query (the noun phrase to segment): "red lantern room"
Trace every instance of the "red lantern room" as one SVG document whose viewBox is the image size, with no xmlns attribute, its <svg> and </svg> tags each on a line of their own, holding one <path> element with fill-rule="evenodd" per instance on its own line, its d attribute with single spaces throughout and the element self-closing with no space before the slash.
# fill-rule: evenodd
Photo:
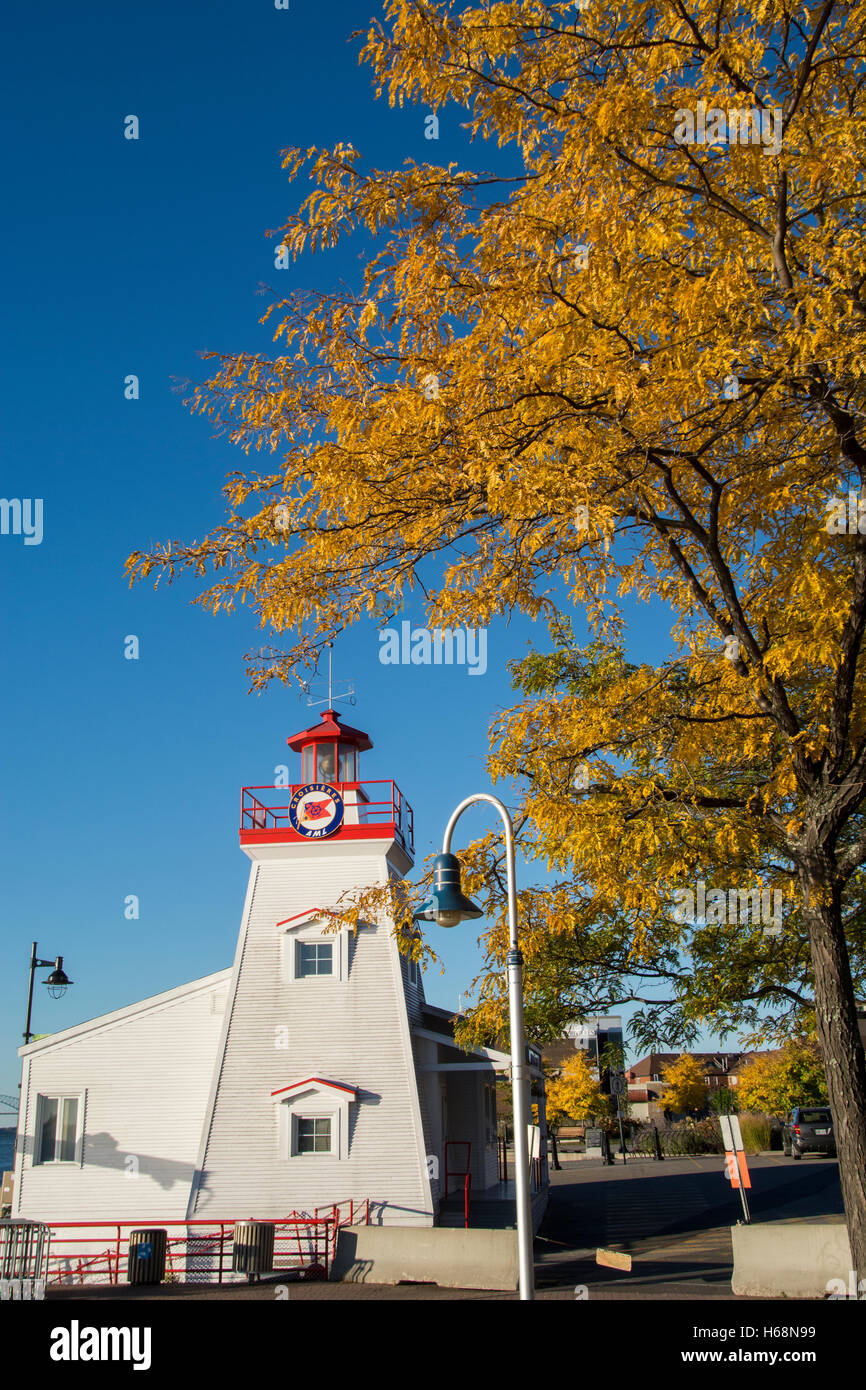
<svg viewBox="0 0 866 1390">
<path fill-rule="evenodd" d="M 295 780 L 288 784 L 278 777 L 276 785 L 243 788 L 240 844 L 253 859 L 268 854 L 266 846 L 356 840 L 394 840 L 411 865 L 413 853 L 413 810 L 393 780 L 361 781 L 360 754 L 374 747 L 367 733 L 342 723 L 336 709 L 326 709 L 318 723 L 286 739 L 289 747 L 300 758 Z"/>
<path fill-rule="evenodd" d="M 322 712 L 320 723 L 287 739 L 288 747 L 301 754 L 301 779 L 303 784 L 321 783 L 346 786 L 357 786 L 359 779 L 359 753 L 372 749 L 373 743 L 365 732 L 340 723 L 337 711 L 330 709 Z"/>
</svg>

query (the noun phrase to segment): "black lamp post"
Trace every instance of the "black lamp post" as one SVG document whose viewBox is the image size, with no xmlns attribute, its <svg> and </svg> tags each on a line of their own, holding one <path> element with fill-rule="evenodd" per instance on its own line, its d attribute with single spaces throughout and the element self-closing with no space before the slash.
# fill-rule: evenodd
<svg viewBox="0 0 866 1390">
<path fill-rule="evenodd" d="M 24 1037 L 25 1045 L 29 1043 L 33 1035 L 30 1027 L 32 1010 L 34 978 L 35 970 L 39 968 L 54 967 L 50 975 L 43 983 L 48 986 L 49 994 L 54 998 L 62 997 L 71 983 L 63 969 L 63 956 L 58 956 L 54 961 L 37 959 L 37 942 L 33 941 L 32 945 L 30 962 L 28 1000 L 26 1022 Z"/>
</svg>

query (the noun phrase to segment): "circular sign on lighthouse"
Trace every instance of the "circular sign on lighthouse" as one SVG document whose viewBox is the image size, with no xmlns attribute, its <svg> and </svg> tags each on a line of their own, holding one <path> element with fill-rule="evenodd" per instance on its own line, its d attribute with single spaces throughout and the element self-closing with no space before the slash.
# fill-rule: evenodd
<svg viewBox="0 0 866 1390">
<path fill-rule="evenodd" d="M 344 813 L 344 800 L 335 788 L 327 784 L 307 784 L 297 790 L 291 800 L 288 813 L 291 826 L 299 834 L 307 838 L 324 838 L 336 832 L 342 824 Z"/>
</svg>

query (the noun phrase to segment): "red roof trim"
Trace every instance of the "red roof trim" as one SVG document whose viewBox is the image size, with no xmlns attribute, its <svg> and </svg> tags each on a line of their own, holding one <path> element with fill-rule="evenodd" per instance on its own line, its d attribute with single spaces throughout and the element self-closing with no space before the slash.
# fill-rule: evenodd
<svg viewBox="0 0 866 1390">
<path fill-rule="evenodd" d="M 299 1088 L 314 1084 L 346 1093 L 353 1096 L 357 1094 L 357 1089 L 340 1083 L 336 1083 L 319 1077 L 309 1077 L 304 1080 L 293 1083 L 270 1093 L 272 1097 L 285 1094 Z"/>
<path fill-rule="evenodd" d="M 301 918 L 320 915 L 322 910 L 315 908 L 303 910 L 303 911 L 281 920 L 275 925 L 280 926 L 296 920 Z"/>
</svg>

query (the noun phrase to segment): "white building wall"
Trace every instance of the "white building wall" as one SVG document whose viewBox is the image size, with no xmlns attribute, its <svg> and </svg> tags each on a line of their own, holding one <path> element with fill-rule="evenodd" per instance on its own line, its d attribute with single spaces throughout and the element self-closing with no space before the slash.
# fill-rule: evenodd
<svg viewBox="0 0 866 1390">
<path fill-rule="evenodd" d="M 419 1071 L 420 1064 L 430 1061 L 435 1061 L 437 1052 L 436 1045 L 416 1036 L 413 1030 L 422 1025 L 423 1021 L 421 1006 L 425 999 L 422 970 L 418 966 L 416 986 L 410 982 L 407 957 L 401 956 L 401 972 L 411 1038 L 413 1062 L 415 1066 L 418 1098 L 434 1218 L 438 1216 L 441 1191 L 441 1138 L 438 1133 L 438 1090 L 435 1104 L 431 1105 L 430 1074 Z"/>
<path fill-rule="evenodd" d="M 253 866 L 208 1120 L 199 1161 L 201 1175 L 190 1205 L 189 1216 L 276 1218 L 352 1197 L 388 1202 L 379 1219 L 395 1224 L 432 1224 L 433 1210 L 400 956 L 389 923 L 348 933 L 344 979 L 318 977 L 287 981 L 283 970 L 280 922 L 313 907 L 336 905 L 343 891 L 388 881 L 387 855 L 357 844 L 351 852 L 319 842 L 279 858 L 272 852 Z M 359 1089 L 357 1101 L 349 1105 L 348 1156 L 310 1155 L 287 1158 L 280 1155 L 279 1108 L 270 1093 L 313 1076 Z M 308 938 L 309 923 L 297 930 Z"/>
<path fill-rule="evenodd" d="M 185 1217 L 222 1023 L 230 972 L 219 974 L 37 1042 L 21 1050 L 24 1061 L 12 1216 L 50 1221 L 168 1219 Z M 79 1094 L 85 1099 L 80 1162 L 33 1164 L 38 1095 Z"/>
</svg>

